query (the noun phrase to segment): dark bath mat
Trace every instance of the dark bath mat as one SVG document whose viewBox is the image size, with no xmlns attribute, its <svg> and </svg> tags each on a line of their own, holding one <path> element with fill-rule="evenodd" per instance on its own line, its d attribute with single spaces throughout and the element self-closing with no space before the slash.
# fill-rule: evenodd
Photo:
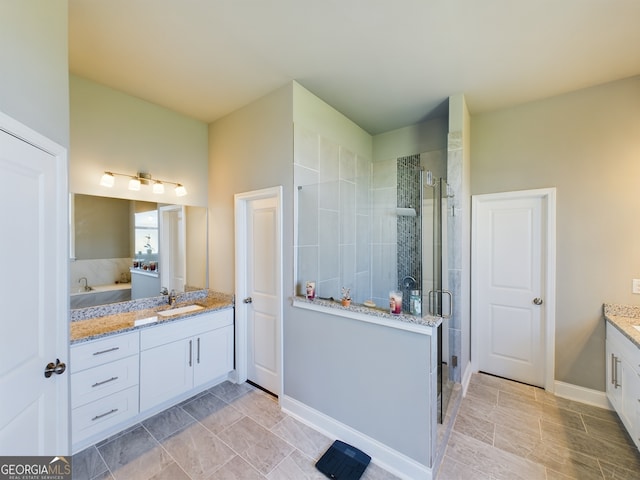
<svg viewBox="0 0 640 480">
<path fill-rule="evenodd" d="M 316 464 L 317 469 L 329 478 L 339 480 L 359 480 L 372 458 L 368 455 L 356 448 L 343 442 L 336 440 L 332 445 L 318 461 Z"/>
</svg>

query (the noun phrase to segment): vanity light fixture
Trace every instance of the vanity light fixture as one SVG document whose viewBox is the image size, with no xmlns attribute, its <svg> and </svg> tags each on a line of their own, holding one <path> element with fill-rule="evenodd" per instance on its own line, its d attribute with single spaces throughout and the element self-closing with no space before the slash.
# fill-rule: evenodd
<svg viewBox="0 0 640 480">
<path fill-rule="evenodd" d="M 163 194 L 164 192 L 164 184 L 160 181 L 156 180 L 153 185 L 153 193 L 158 194 Z"/>
<path fill-rule="evenodd" d="M 141 189 L 141 185 L 152 185 L 152 191 L 156 194 L 163 194 L 165 191 L 164 184 L 168 184 L 175 185 L 175 194 L 179 197 L 187 195 L 187 189 L 180 183 L 157 179 L 154 179 L 149 173 L 143 172 L 139 172 L 135 175 L 123 174 L 109 171 L 105 171 L 100 180 L 100 185 L 110 188 L 114 187 L 116 175 L 129 178 L 129 182 L 128 186 L 129 190 L 138 191 Z"/>
</svg>

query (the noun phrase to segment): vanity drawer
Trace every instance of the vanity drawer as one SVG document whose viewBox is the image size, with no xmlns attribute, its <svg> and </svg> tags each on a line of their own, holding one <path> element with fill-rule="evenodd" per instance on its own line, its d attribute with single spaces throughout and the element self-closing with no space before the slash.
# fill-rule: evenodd
<svg viewBox="0 0 640 480">
<path fill-rule="evenodd" d="M 77 443 L 83 440 L 131 418 L 138 414 L 138 403 L 139 393 L 138 386 L 134 386 L 72 410 L 72 434 L 73 442 Z"/>
<path fill-rule="evenodd" d="M 71 372 L 74 373 L 139 353 L 139 331 L 118 335 L 109 336 L 104 338 L 83 343 L 72 345 L 70 357 L 71 359 Z"/>
<path fill-rule="evenodd" d="M 205 313 L 166 323 L 161 323 L 155 326 L 142 330 L 140 340 L 140 349 L 144 350 L 173 342 L 181 339 L 186 338 L 233 324 L 233 309 L 224 309 L 222 310 Z"/>
<path fill-rule="evenodd" d="M 78 407 L 138 384 L 139 382 L 139 356 L 135 355 L 122 359 L 118 360 L 76 373 L 72 374 L 71 379 L 71 396 L 72 408 Z"/>
</svg>

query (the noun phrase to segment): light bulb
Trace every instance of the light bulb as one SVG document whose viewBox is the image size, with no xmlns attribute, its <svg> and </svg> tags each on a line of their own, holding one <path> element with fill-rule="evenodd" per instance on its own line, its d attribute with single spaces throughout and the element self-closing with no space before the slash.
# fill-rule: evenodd
<svg viewBox="0 0 640 480">
<path fill-rule="evenodd" d="M 113 174 L 109 172 L 105 172 L 102 177 L 100 181 L 100 185 L 106 187 L 110 188 L 114 186 L 115 178 Z"/>
<path fill-rule="evenodd" d="M 159 181 L 155 181 L 155 182 L 153 185 L 153 193 L 156 194 L 163 194 L 164 192 L 164 185 L 163 183 Z"/>
<path fill-rule="evenodd" d="M 185 187 L 183 185 L 179 184 L 176 185 L 175 192 L 176 196 L 180 197 L 183 196 L 187 195 L 187 191 Z"/>
<path fill-rule="evenodd" d="M 130 179 L 128 188 L 131 190 L 135 191 L 139 191 L 141 187 L 141 183 L 139 178 L 135 177 L 134 177 Z"/>
</svg>

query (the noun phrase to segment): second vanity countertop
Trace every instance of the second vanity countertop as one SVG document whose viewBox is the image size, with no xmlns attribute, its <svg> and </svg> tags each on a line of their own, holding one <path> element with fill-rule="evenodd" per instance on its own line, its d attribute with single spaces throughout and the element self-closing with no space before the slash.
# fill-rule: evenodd
<svg viewBox="0 0 640 480">
<path fill-rule="evenodd" d="M 70 327 L 70 343 L 74 344 L 104 337 L 110 335 L 127 332 L 200 314 L 229 308 L 233 308 L 233 296 L 214 292 L 205 292 L 201 295 L 181 295 L 173 308 L 167 304 L 108 314 L 87 318 L 72 320 Z M 157 316 L 157 312 L 196 304 L 205 308 L 196 311 L 164 317 Z M 136 321 L 147 319 L 153 317 L 157 317 L 156 321 L 136 326 Z"/>
<path fill-rule="evenodd" d="M 612 304 L 604 304 L 604 315 L 606 320 L 614 326 L 626 337 L 634 343 L 636 347 L 640 348 L 640 331 L 633 327 L 640 324 L 640 306 L 636 306 Z"/>
</svg>

